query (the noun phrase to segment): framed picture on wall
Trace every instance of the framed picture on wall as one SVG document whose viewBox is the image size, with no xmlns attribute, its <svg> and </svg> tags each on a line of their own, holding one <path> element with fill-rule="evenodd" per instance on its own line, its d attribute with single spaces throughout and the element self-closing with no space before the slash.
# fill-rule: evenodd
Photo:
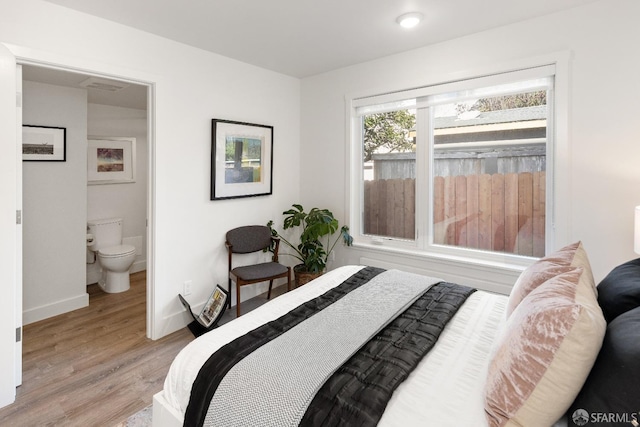
<svg viewBox="0 0 640 427">
<path fill-rule="evenodd" d="M 216 200 L 246 197 L 252 197 L 272 194 L 273 156 L 273 126 L 223 120 L 213 118 L 212 124 L 211 181 L 211 200 Z"/>
<path fill-rule="evenodd" d="M 89 185 L 102 184 L 108 184 L 131 183 L 135 182 L 135 168 L 136 138 L 102 138 L 92 137 L 88 142 L 87 180 Z"/>
<path fill-rule="evenodd" d="M 22 125 L 22 155 L 23 161 L 66 161 L 66 128 L 60 127 L 24 125 Z"/>
</svg>

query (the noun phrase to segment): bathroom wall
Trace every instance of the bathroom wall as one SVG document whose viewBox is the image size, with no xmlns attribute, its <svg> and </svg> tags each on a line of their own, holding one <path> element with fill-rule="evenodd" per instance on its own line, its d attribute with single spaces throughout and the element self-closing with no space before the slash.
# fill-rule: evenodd
<svg viewBox="0 0 640 427">
<path fill-rule="evenodd" d="M 130 272 L 146 270 L 146 230 L 148 159 L 147 130 L 147 115 L 145 110 L 134 109 L 95 104 L 88 104 L 88 137 L 136 137 L 136 179 L 134 183 L 87 185 L 87 219 L 95 219 L 117 217 L 123 218 L 123 238 L 125 242 L 136 246 L 138 254 Z M 98 263 L 87 264 L 87 284 L 96 283 L 100 276 Z M 89 259 L 94 259 L 90 253 Z"/>
<path fill-rule="evenodd" d="M 87 97 L 86 90 L 69 88 L 25 81 L 23 85 L 23 124 L 66 127 L 66 162 L 23 162 L 23 322 L 26 324 L 89 305 L 86 290 L 85 244 L 87 208 L 86 173 Z"/>
</svg>

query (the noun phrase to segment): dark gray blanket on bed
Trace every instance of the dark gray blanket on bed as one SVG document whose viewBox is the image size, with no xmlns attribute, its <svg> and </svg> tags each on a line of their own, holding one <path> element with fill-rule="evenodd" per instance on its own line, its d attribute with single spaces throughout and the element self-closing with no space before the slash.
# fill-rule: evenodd
<svg viewBox="0 0 640 427">
<path fill-rule="evenodd" d="M 393 391 L 407 376 L 437 339 L 440 332 L 473 289 L 442 283 L 427 291 L 437 280 L 393 270 L 384 272 L 378 269 L 365 268 L 336 288 L 291 312 L 279 319 L 253 331 L 222 348 L 206 362 L 195 381 L 184 425 L 227 426 L 376 425 Z"/>
</svg>

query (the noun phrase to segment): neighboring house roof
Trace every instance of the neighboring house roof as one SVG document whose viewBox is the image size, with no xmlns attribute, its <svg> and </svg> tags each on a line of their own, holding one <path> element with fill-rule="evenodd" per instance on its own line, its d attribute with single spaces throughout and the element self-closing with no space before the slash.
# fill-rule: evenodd
<svg viewBox="0 0 640 427">
<path fill-rule="evenodd" d="M 475 118 L 462 119 L 458 116 L 442 117 L 435 118 L 435 124 L 437 129 L 452 128 L 493 124 L 519 122 L 538 120 L 546 120 L 547 114 L 547 106 L 537 106 L 486 112 L 480 112 Z"/>
</svg>

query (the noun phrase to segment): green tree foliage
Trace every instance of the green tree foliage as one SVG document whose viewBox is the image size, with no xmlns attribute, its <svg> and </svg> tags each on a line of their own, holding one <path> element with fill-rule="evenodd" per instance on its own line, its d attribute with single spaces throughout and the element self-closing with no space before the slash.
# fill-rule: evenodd
<svg viewBox="0 0 640 427">
<path fill-rule="evenodd" d="M 415 143 L 409 132 L 415 130 L 416 116 L 407 110 L 394 111 L 367 115 L 364 119 L 364 161 L 369 161 L 375 152 L 406 152 L 413 151 Z M 485 112 L 521 108 L 542 105 L 546 105 L 546 91 L 531 92 L 485 98 L 480 99 L 471 105 L 467 103 L 457 104 L 456 109 L 458 114 L 473 110 Z"/>
<path fill-rule="evenodd" d="M 372 154 L 383 148 L 385 152 L 404 152 L 413 151 L 414 147 L 414 140 L 410 135 L 410 131 L 415 129 L 416 120 L 415 115 L 406 110 L 395 111 L 373 114 L 364 117 L 364 161 L 370 161 Z"/>
</svg>

